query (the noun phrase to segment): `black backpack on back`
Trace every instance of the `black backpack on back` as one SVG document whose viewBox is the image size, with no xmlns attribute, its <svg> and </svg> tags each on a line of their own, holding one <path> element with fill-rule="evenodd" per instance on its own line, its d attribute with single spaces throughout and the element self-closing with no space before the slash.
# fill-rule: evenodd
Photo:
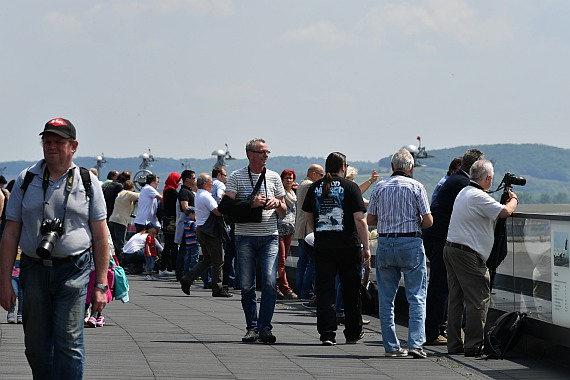
<svg viewBox="0 0 570 380">
<path fill-rule="evenodd" d="M 486 359 L 503 359 L 505 355 L 510 349 L 516 345 L 520 338 L 526 321 L 527 315 L 517 311 L 506 313 L 499 317 L 486 333 L 484 339 L 484 344 L 482 350 L 483 357 Z"/>
</svg>

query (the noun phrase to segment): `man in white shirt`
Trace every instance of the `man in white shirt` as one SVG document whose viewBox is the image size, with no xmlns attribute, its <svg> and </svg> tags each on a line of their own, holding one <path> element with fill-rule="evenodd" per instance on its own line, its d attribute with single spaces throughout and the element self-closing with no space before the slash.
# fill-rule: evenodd
<svg viewBox="0 0 570 380">
<path fill-rule="evenodd" d="M 158 204 L 158 200 L 162 200 L 162 196 L 158 191 L 159 178 L 154 174 L 148 174 L 146 177 L 146 185 L 141 189 L 139 199 L 137 212 L 134 221 L 136 232 L 142 231 L 146 225 L 150 223 L 160 228 L 161 226 L 158 220 L 157 214 Z"/>
</svg>

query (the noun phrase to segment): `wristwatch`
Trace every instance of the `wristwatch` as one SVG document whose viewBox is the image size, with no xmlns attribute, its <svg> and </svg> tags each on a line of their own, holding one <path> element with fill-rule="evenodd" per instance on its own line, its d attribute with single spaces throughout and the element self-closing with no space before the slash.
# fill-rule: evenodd
<svg viewBox="0 0 570 380">
<path fill-rule="evenodd" d="M 105 294 L 109 289 L 109 288 L 107 284 L 97 283 L 95 284 L 95 288 L 99 289 L 103 291 Z"/>
</svg>

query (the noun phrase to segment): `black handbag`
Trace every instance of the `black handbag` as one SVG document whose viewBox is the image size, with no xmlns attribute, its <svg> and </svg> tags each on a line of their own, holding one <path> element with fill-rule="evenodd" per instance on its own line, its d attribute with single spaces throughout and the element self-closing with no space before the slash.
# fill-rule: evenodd
<svg viewBox="0 0 570 380">
<path fill-rule="evenodd" d="M 220 237 L 224 239 L 222 240 L 228 241 L 230 240 L 229 236 L 224 220 L 222 216 L 218 216 L 211 211 L 209 216 L 205 223 L 200 227 L 200 232 L 212 237 Z"/>
<path fill-rule="evenodd" d="M 261 223 L 262 217 L 263 206 L 252 208 L 252 199 L 256 194 L 261 186 L 261 182 L 265 182 L 265 177 L 266 169 L 264 168 L 248 200 L 236 200 L 224 195 L 218 207 L 219 211 L 226 216 L 228 223 Z"/>
</svg>

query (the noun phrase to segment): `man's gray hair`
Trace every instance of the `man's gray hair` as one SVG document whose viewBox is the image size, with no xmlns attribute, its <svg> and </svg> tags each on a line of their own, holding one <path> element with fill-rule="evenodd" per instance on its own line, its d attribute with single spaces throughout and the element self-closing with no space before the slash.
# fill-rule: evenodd
<svg viewBox="0 0 570 380">
<path fill-rule="evenodd" d="M 246 144 L 246 151 L 255 151 L 258 143 L 265 143 L 267 142 L 263 139 L 259 138 L 255 138 L 251 140 Z"/>
<path fill-rule="evenodd" d="M 203 189 L 204 185 L 211 180 L 211 178 L 209 174 L 205 173 L 201 173 L 196 180 L 196 184 L 199 189 Z"/>
<path fill-rule="evenodd" d="M 395 171 L 401 171 L 408 172 L 413 168 L 414 164 L 414 159 L 411 153 L 407 150 L 402 148 L 393 155 L 391 161 L 392 169 Z"/>
<path fill-rule="evenodd" d="M 478 181 L 484 179 L 488 176 L 494 176 L 494 169 L 491 161 L 484 159 L 480 159 L 473 163 L 470 169 L 470 179 L 474 181 Z"/>
</svg>

